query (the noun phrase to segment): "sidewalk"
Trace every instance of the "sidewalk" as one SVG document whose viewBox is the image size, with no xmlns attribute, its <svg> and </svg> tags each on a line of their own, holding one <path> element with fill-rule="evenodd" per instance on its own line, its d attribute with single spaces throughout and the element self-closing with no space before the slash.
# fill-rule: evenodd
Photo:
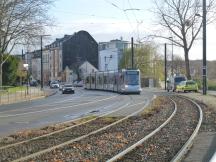
<svg viewBox="0 0 216 162">
<path fill-rule="evenodd" d="M 29 101 L 46 97 L 50 96 L 56 93 L 57 91 L 58 90 L 51 89 L 47 87 L 44 87 L 43 91 L 39 88 L 41 87 L 29 87 L 28 90 L 19 91 L 11 93 L 5 92 L 1 94 L 0 95 L 0 105 L 16 103 L 21 102 Z"/>
<path fill-rule="evenodd" d="M 201 128 L 201 129 L 198 135 L 195 139 L 192 147 L 183 162 L 209 162 L 215 153 L 216 151 L 216 92 L 210 92 L 209 90 L 208 95 L 205 96 L 200 93 L 182 93 L 182 95 L 189 97 L 196 100 L 204 103 L 203 108 L 203 122 Z"/>
</svg>

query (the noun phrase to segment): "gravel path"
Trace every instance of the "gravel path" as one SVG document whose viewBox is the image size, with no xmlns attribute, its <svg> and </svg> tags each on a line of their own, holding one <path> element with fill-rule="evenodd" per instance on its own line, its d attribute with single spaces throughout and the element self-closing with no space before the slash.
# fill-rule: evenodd
<svg viewBox="0 0 216 162">
<path fill-rule="evenodd" d="M 188 101 L 184 99 L 181 99 L 177 97 L 172 98 L 177 102 L 178 108 L 176 115 L 174 117 L 168 125 L 167 125 L 158 133 L 147 141 L 145 142 L 141 145 L 118 161 L 125 162 L 138 161 L 151 162 L 155 161 L 166 162 L 173 160 L 172 159 L 186 142 L 190 136 L 193 132 L 197 124 L 198 120 L 198 112 L 196 107 Z"/>
<path fill-rule="evenodd" d="M 170 116 L 173 111 L 174 106 L 171 101 L 164 98 L 160 98 L 152 105 L 152 109 L 148 112 L 139 116 L 135 116 L 130 118 L 129 119 L 109 128 L 106 130 L 96 134 L 77 142 L 72 143 L 62 148 L 56 149 L 51 152 L 45 154 L 33 159 L 27 161 L 68 161 L 103 161 L 107 160 L 119 152 L 120 152 L 139 140 L 156 128 L 162 123 Z"/>
</svg>

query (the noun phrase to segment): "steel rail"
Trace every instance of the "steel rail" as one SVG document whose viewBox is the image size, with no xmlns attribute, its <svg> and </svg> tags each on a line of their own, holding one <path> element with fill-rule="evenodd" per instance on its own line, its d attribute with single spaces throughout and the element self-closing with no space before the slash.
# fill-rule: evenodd
<svg viewBox="0 0 216 162">
<path fill-rule="evenodd" d="M 124 156 L 128 153 L 135 149 L 136 147 L 140 145 L 147 140 L 153 136 L 158 132 L 165 126 L 169 123 L 172 118 L 173 118 L 177 111 L 177 105 L 175 101 L 170 98 L 170 99 L 174 104 L 174 110 L 173 112 L 168 119 L 157 128 L 153 131 L 137 142 L 126 149 L 113 157 L 110 159 L 106 161 L 108 162 L 112 162 L 116 161 Z"/>
<path fill-rule="evenodd" d="M 193 141 L 197 135 L 202 123 L 203 117 L 203 113 L 200 105 L 198 104 L 193 100 L 186 97 L 181 96 L 181 97 L 190 101 L 198 108 L 199 112 L 199 120 L 197 125 L 194 131 L 190 137 L 180 150 L 174 157 L 171 161 L 172 162 L 178 162 L 183 158 L 190 148 L 192 146 L 193 142 Z"/>
</svg>

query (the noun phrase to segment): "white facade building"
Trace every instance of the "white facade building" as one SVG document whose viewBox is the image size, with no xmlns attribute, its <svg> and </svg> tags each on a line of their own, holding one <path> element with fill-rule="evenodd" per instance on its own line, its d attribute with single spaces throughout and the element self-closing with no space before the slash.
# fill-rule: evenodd
<svg viewBox="0 0 216 162">
<path fill-rule="evenodd" d="M 99 70 L 102 71 L 107 71 L 118 70 L 118 64 L 119 60 L 118 55 L 118 49 L 114 48 L 115 49 L 110 49 L 99 51 Z"/>
<path fill-rule="evenodd" d="M 81 79 L 84 79 L 85 76 L 90 73 L 98 71 L 98 69 L 96 68 L 91 64 L 87 61 L 83 62 L 79 67 L 80 74 L 81 76 L 80 75 Z"/>
<path fill-rule="evenodd" d="M 118 70 L 119 68 L 119 64 L 123 55 L 124 50 L 129 48 L 131 47 L 131 43 L 127 41 L 123 41 L 121 37 L 121 40 L 115 39 L 117 40 L 112 40 L 109 42 L 100 42 L 99 45 L 99 71 L 105 71 L 114 70 Z"/>
</svg>

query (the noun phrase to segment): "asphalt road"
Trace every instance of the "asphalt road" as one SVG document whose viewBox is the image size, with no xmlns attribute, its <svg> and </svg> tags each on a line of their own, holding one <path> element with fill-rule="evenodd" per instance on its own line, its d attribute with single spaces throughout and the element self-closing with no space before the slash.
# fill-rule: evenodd
<svg viewBox="0 0 216 162">
<path fill-rule="evenodd" d="M 56 94 L 47 98 L 31 101 L 13 104 L 0 106 L 0 137 L 11 134 L 18 131 L 27 129 L 32 128 L 36 128 L 41 127 L 52 124 L 66 121 L 82 117 L 88 115 L 97 115 L 114 110 L 120 107 L 124 107 L 124 109 L 113 115 L 126 115 L 132 112 L 141 107 L 139 106 L 131 108 L 130 106 L 138 103 L 142 103 L 142 107 L 154 97 L 154 93 L 150 91 L 149 92 L 145 91 L 140 95 L 120 95 L 116 93 L 99 91 L 93 91 L 85 90 L 81 88 L 77 88 L 75 91 L 75 94 L 62 94 L 59 92 Z"/>
</svg>

